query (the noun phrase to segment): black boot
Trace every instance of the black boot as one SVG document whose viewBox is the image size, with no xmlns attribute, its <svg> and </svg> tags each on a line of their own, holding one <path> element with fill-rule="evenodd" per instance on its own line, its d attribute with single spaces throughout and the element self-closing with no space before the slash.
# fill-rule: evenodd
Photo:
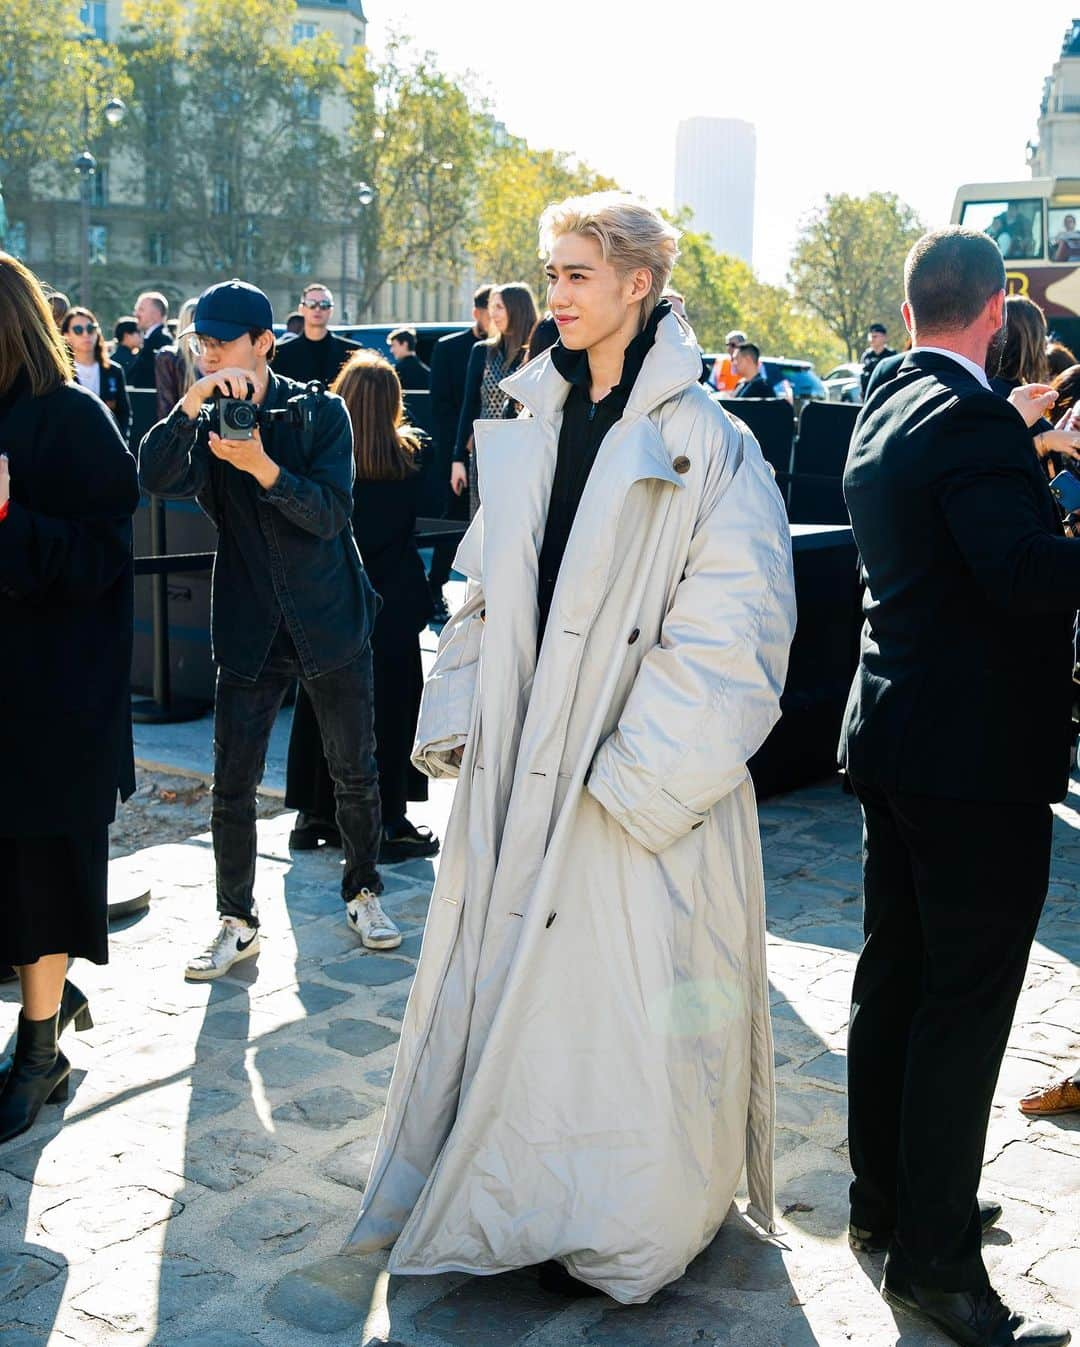
<svg viewBox="0 0 1080 1347">
<path fill-rule="evenodd" d="M 296 823 L 290 834 L 288 845 L 290 850 L 317 850 L 321 840 L 328 846 L 338 848 L 342 845 L 340 833 L 335 823 L 300 811 L 297 816 Z"/>
<path fill-rule="evenodd" d="M 93 1021 L 89 1008 L 87 997 L 72 982 L 65 980 L 59 1012 L 58 1029 L 58 1037 L 73 1023 L 78 1033 L 86 1032 L 93 1028 Z M 10 1051 L 0 1062 L 0 1086 L 12 1067 L 13 1056 Z"/>
<path fill-rule="evenodd" d="M 48 1019 L 35 1021 L 26 1019 L 20 1012 L 13 1065 L 0 1091 L 0 1144 L 21 1134 L 32 1126 L 42 1106 L 47 1102 L 60 1103 L 67 1099 L 70 1064 L 57 1045 L 59 1012 Z"/>
</svg>

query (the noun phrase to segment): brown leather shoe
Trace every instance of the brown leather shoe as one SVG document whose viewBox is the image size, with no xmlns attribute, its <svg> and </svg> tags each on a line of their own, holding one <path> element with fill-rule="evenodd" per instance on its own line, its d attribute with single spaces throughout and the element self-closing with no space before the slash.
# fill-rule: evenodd
<svg viewBox="0 0 1080 1347">
<path fill-rule="evenodd" d="M 1039 1117 L 1050 1116 L 1080 1111 L 1080 1086 L 1077 1082 L 1077 1078 L 1066 1078 L 1040 1090 L 1033 1090 L 1019 1101 L 1019 1108 L 1025 1115 Z"/>
</svg>

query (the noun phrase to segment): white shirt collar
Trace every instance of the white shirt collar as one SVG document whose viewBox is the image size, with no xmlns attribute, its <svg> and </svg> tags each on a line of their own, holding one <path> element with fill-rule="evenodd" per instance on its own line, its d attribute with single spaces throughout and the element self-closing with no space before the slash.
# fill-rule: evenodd
<svg viewBox="0 0 1080 1347">
<path fill-rule="evenodd" d="M 947 357 L 958 363 L 983 385 L 985 389 L 990 390 L 990 384 L 984 369 L 968 358 L 952 350 L 925 345 L 919 345 L 911 348 L 910 354 L 929 353 Z"/>
</svg>

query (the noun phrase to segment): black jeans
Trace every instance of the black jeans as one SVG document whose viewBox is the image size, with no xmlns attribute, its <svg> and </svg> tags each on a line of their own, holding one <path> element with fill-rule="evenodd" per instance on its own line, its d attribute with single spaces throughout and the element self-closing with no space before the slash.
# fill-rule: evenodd
<svg viewBox="0 0 1080 1347">
<path fill-rule="evenodd" d="M 218 912 L 259 925 L 253 892 L 256 854 L 256 789 L 262 777 L 271 730 L 287 690 L 298 677 L 315 710 L 335 790 L 336 816 L 345 855 L 341 897 L 347 902 L 364 886 L 377 894 L 383 890 L 376 866 L 382 827 L 373 731 L 373 681 L 370 645 L 344 667 L 308 680 L 302 676 L 294 647 L 282 623 L 259 677 L 252 682 L 218 669 L 214 735 L 215 767 L 211 822 L 216 867 Z"/>
<path fill-rule="evenodd" d="M 889 1257 L 896 1276 L 942 1290 L 975 1290 L 987 1284 L 976 1200 L 992 1099 L 1048 883 L 1053 818 L 1048 805 L 989 803 L 887 793 L 852 779 L 864 816 L 865 944 L 855 973 L 848 1047 L 849 1143 L 852 1168 L 851 1221 L 863 1229 L 894 1232 Z"/>
</svg>

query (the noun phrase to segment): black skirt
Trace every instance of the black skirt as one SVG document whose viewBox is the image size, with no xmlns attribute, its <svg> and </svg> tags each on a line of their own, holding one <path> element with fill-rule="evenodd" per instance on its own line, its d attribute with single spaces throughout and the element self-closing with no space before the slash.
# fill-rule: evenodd
<svg viewBox="0 0 1080 1347">
<path fill-rule="evenodd" d="M 81 836 L 0 838 L 0 964 L 21 965 L 35 963 L 41 956 L 63 953 L 102 965 L 108 963 L 108 829 L 104 827 Z"/>
</svg>

